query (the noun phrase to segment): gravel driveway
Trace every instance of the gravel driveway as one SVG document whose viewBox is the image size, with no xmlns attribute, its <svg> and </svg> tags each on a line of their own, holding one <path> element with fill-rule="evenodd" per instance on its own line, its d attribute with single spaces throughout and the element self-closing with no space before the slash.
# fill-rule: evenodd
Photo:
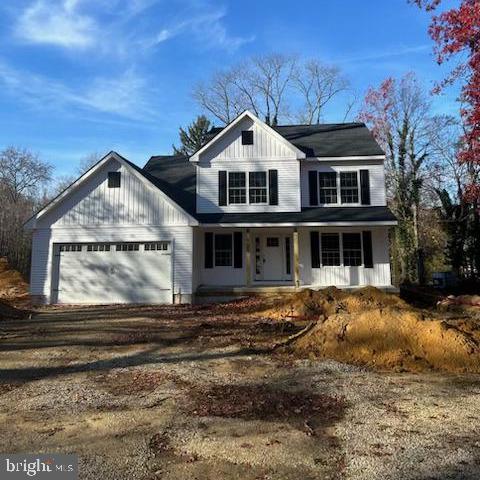
<svg viewBox="0 0 480 480">
<path fill-rule="evenodd" d="M 0 328 L 0 452 L 78 452 L 82 479 L 323 479 L 479 479 L 480 475 L 480 376 L 467 375 L 379 373 L 335 362 L 292 359 L 269 351 L 272 345 L 301 326 L 279 325 L 247 314 L 237 305 L 224 306 L 50 308 L 28 320 L 1 322 Z"/>
</svg>

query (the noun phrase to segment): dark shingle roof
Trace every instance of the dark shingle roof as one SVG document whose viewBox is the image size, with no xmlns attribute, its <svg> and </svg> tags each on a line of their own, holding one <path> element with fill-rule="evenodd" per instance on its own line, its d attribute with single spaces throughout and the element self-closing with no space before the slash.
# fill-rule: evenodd
<svg viewBox="0 0 480 480">
<path fill-rule="evenodd" d="M 152 156 L 142 171 L 146 174 L 151 181 L 185 210 L 193 216 L 195 216 L 196 206 L 196 173 L 195 166 L 189 161 L 188 157 L 180 155 L 175 155 L 171 156 Z"/>
<path fill-rule="evenodd" d="M 275 212 L 253 213 L 220 213 L 198 214 L 196 216 L 200 223 L 212 224 L 219 223 L 294 223 L 358 222 L 375 222 L 396 221 L 396 218 L 386 206 L 373 206 L 369 207 L 315 207 L 303 208 L 301 212 Z"/>
<path fill-rule="evenodd" d="M 278 126 L 272 127 L 274 130 L 310 157 L 335 157 L 358 156 L 385 155 L 369 130 L 364 123 L 341 123 L 339 124 L 299 125 Z M 208 139 L 210 140 L 216 135 L 221 132 L 224 128 L 217 127 L 210 130 Z"/>
</svg>

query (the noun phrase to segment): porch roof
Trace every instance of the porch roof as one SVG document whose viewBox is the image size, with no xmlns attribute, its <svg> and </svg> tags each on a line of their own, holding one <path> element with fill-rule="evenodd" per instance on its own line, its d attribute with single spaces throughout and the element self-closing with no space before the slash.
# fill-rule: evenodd
<svg viewBox="0 0 480 480">
<path fill-rule="evenodd" d="M 220 213 L 196 214 L 195 216 L 202 225 L 220 225 L 255 226 L 272 225 L 279 226 L 284 225 L 288 226 L 303 225 L 339 226 L 368 225 L 397 225 L 397 220 L 387 206 L 373 206 L 369 207 L 315 207 L 303 208 L 298 212 L 272 212 L 250 213 Z"/>
</svg>

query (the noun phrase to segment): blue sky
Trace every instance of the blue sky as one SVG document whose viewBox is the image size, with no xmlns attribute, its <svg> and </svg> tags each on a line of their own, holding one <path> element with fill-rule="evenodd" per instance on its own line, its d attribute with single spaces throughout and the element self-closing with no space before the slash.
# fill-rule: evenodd
<svg viewBox="0 0 480 480">
<path fill-rule="evenodd" d="M 434 62 L 431 41 L 427 33 L 429 16 L 402 0 L 240 1 L 178 0 L 3 0 L 0 5 L 0 150 L 9 145 L 27 147 L 55 166 L 57 175 L 72 174 L 81 158 L 93 153 L 115 150 L 142 166 L 151 154 L 170 154 L 172 143 L 177 143 L 179 126 L 188 124 L 201 111 L 191 98 L 191 90 L 198 81 L 207 80 L 213 71 L 252 55 L 275 52 L 318 58 L 327 63 L 338 65 L 350 80 L 355 90 L 361 97 L 367 88 L 390 76 L 398 77 L 409 71 L 415 71 L 428 88 L 446 72 Z M 435 110 L 440 113 L 455 113 L 454 91 L 434 99 Z M 340 113 L 333 108 L 328 111 L 327 121 L 340 121 Z"/>
</svg>

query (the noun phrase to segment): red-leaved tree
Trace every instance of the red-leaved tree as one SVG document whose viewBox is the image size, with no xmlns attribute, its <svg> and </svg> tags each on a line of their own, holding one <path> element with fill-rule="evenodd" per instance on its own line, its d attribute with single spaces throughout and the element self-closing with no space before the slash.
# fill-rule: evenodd
<svg viewBox="0 0 480 480">
<path fill-rule="evenodd" d="M 464 126 L 464 133 L 458 155 L 459 162 L 469 165 L 470 181 L 466 188 L 466 199 L 478 207 L 480 203 L 480 181 L 478 171 L 480 164 L 480 0 L 461 0 L 459 7 L 433 15 L 429 33 L 435 43 L 435 51 L 439 65 L 454 59 L 459 63 L 442 82 L 434 90 L 439 91 L 448 85 L 458 81 L 462 81 L 462 103 L 461 114 Z M 409 0 L 427 11 L 436 11 L 442 0 Z"/>
</svg>

